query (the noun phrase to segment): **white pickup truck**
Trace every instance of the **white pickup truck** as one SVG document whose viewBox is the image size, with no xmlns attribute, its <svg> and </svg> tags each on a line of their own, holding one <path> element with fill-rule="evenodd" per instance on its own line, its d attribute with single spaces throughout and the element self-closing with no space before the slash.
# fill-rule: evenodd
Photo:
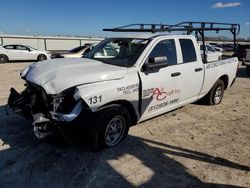
<svg viewBox="0 0 250 188">
<path fill-rule="evenodd" d="M 128 134 L 129 127 L 143 121 L 202 99 L 211 105 L 218 105 L 222 100 L 224 91 L 232 85 L 236 77 L 238 62 L 237 57 L 204 64 L 201 57 L 199 46 L 195 37 L 191 35 L 167 35 L 163 34 L 157 35 L 140 35 L 132 37 L 107 38 L 96 46 L 83 59 L 58 59 L 38 62 L 26 67 L 21 73 L 21 77 L 26 81 L 27 88 L 20 94 L 12 88 L 8 103 L 9 107 L 16 113 L 34 120 L 34 130 L 37 138 L 44 138 L 51 134 L 54 126 L 74 126 L 78 124 L 88 127 L 87 135 L 92 148 L 114 147 Z M 111 51 L 107 54 L 101 53 L 105 49 L 109 49 L 112 45 L 116 52 Z"/>
</svg>

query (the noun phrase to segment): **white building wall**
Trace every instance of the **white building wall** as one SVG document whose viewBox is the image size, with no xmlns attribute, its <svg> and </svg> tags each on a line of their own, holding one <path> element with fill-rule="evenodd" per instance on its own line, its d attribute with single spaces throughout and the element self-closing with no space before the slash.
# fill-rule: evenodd
<svg viewBox="0 0 250 188">
<path fill-rule="evenodd" d="M 68 50 L 74 48 L 78 46 L 80 46 L 80 40 L 72 40 L 56 39 L 57 40 L 50 39 L 46 39 L 46 42 L 47 50 Z"/>
<path fill-rule="evenodd" d="M 63 37 L 43 36 L 35 36 L 15 35 L 0 35 L 0 45 L 11 44 L 19 44 L 28 45 L 37 49 L 42 50 L 52 50 L 50 51 L 57 50 L 68 50 L 79 46 L 88 43 L 97 43 L 103 40 L 104 38 L 83 37 Z"/>
</svg>

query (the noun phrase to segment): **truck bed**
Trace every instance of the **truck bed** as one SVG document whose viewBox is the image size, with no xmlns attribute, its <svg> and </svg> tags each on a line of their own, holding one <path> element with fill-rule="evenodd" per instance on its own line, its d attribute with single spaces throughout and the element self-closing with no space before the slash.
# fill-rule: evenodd
<svg viewBox="0 0 250 188">
<path fill-rule="evenodd" d="M 219 78 L 224 77 L 226 80 L 227 78 L 227 84 L 225 88 L 226 89 L 231 86 L 231 85 L 236 77 L 237 70 L 238 66 L 238 59 L 235 57 L 231 58 L 229 58 L 218 61 L 211 62 L 204 64 L 204 74 L 203 87 L 201 91 L 200 96 L 201 97 L 208 93 L 208 92 Z"/>
</svg>

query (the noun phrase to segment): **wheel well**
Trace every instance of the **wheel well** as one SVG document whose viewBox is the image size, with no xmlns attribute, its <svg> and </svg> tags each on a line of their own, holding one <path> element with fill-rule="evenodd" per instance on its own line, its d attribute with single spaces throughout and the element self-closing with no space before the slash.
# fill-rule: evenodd
<svg viewBox="0 0 250 188">
<path fill-rule="evenodd" d="M 131 126 L 136 125 L 137 123 L 137 115 L 135 110 L 131 103 L 125 100 L 116 100 L 118 101 L 113 101 L 104 105 L 105 106 L 103 106 L 98 109 L 102 109 L 106 107 L 107 106 L 114 105 L 112 104 L 117 104 L 121 105 L 127 109 L 130 115 L 131 119 Z"/>
<path fill-rule="evenodd" d="M 229 79 L 227 75 L 224 75 L 219 78 L 219 79 L 223 81 L 224 85 L 224 90 L 226 90 L 228 86 Z"/>
</svg>

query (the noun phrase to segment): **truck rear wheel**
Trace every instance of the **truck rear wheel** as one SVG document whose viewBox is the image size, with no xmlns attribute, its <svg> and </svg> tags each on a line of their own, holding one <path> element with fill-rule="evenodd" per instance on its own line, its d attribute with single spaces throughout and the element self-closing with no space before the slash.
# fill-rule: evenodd
<svg viewBox="0 0 250 188">
<path fill-rule="evenodd" d="M 219 80 L 216 81 L 216 82 L 209 92 L 205 97 L 205 99 L 204 97 L 206 103 L 210 105 L 215 105 L 220 104 L 223 98 L 224 94 L 224 83 L 223 81 L 219 79 Z"/>
<path fill-rule="evenodd" d="M 111 106 L 98 112 L 97 113 L 95 117 L 94 124 L 90 131 L 89 137 L 90 145 L 91 149 L 96 150 L 94 151 L 99 150 L 105 148 L 113 147 L 117 145 L 127 136 L 130 124 L 131 124 L 131 119 L 128 110 L 124 107 L 120 105 L 113 105 Z"/>
</svg>

